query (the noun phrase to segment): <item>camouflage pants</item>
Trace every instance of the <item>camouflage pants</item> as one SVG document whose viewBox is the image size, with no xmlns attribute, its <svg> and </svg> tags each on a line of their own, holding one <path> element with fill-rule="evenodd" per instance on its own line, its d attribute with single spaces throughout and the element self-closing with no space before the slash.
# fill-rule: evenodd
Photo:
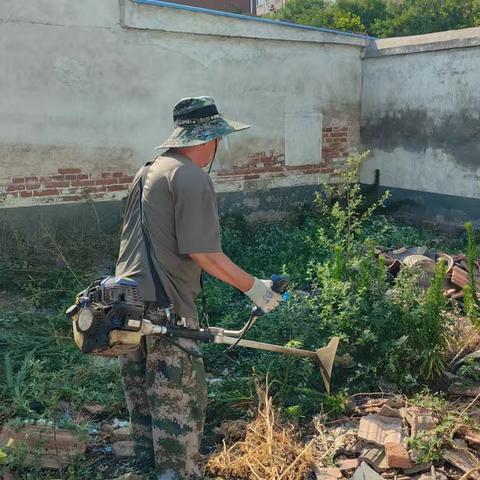
<svg viewBox="0 0 480 480">
<path fill-rule="evenodd" d="M 129 411 L 137 460 L 146 468 L 154 467 L 159 480 L 196 480 L 202 478 L 199 466 L 199 448 L 203 430 L 207 398 L 207 388 L 203 360 L 199 357 L 191 355 L 162 337 L 146 336 L 139 351 L 119 358 L 127 404 Z M 176 343 L 189 351 L 199 352 L 195 341 L 184 339 L 175 339 Z"/>
</svg>

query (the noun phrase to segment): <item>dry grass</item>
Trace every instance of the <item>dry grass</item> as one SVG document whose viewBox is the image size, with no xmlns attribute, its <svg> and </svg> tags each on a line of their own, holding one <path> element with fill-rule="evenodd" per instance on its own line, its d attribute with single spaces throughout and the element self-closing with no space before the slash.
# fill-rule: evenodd
<svg viewBox="0 0 480 480">
<path fill-rule="evenodd" d="M 480 331 L 475 327 L 471 323 L 467 318 L 457 313 L 453 318 L 451 334 L 448 340 L 447 349 L 447 354 L 452 364 L 467 354 L 476 351 L 480 348 Z"/>
<path fill-rule="evenodd" d="M 245 440 L 235 442 L 229 448 L 224 440 L 223 450 L 210 458 L 207 464 L 207 471 L 224 479 L 247 480 L 299 480 L 306 479 L 312 470 L 312 442 L 304 445 L 300 442 L 293 426 L 280 424 L 267 391 L 259 408 L 257 418 L 246 426 Z"/>
</svg>

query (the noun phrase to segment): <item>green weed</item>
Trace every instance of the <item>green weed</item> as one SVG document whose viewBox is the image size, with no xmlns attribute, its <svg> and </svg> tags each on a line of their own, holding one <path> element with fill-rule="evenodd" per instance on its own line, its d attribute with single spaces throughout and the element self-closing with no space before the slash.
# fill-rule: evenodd
<svg viewBox="0 0 480 480">
<path fill-rule="evenodd" d="M 473 325 L 480 329 L 480 302 L 477 295 L 476 273 L 476 268 L 475 261 L 478 256 L 478 249 L 475 238 L 475 234 L 473 226 L 470 222 L 466 222 L 465 227 L 467 234 L 467 248 L 466 253 L 467 261 L 468 283 L 464 288 L 464 307 L 467 315 Z"/>
<path fill-rule="evenodd" d="M 442 237 L 437 233 L 400 224 L 377 214 L 382 211 L 386 196 L 370 204 L 364 196 L 358 182 L 358 169 L 367 154 L 350 158 L 344 171 L 339 172 L 339 184 L 333 187 L 322 186 L 314 204 L 302 209 L 297 217 L 281 225 L 249 225 L 241 217 L 229 217 L 222 220 L 223 249 L 240 266 L 257 277 L 267 278 L 273 273 L 287 273 L 292 281 L 292 297 L 279 308 L 259 320 L 248 334 L 248 338 L 271 343 L 315 349 L 325 345 L 334 334 L 342 339 L 338 355 L 351 357 L 351 363 L 334 366 L 333 396 L 326 396 L 317 365 L 306 359 L 237 348 L 224 355 L 224 346 L 206 344 L 203 349 L 207 371 L 216 379 L 209 387 L 210 395 L 208 419 L 209 431 L 224 419 L 244 416 L 255 404 L 255 384 L 252 371 L 261 382 L 268 377 L 271 393 L 283 414 L 293 420 L 302 420 L 322 410 L 334 418 L 345 411 L 347 393 L 387 387 L 393 390 L 414 391 L 431 382 L 444 368 L 445 338 L 448 322 L 445 312 L 449 307 L 441 291 L 444 267 L 440 265 L 427 293 L 418 286 L 418 273 L 405 269 L 393 284 L 387 278 L 384 263 L 375 257 L 374 246 L 380 244 L 390 247 L 428 245 L 439 249 L 460 248 L 460 240 Z M 89 234 L 81 232 L 68 236 L 60 231 L 43 231 L 35 237 L 2 226 L 0 230 L 0 287 L 12 298 L 0 311 L 0 418 L 47 419 L 60 423 L 65 412 L 58 405 L 67 403 L 73 412 L 81 410 L 86 403 L 99 403 L 118 415 L 127 415 L 116 361 L 83 356 L 72 342 L 70 324 L 61 313 L 77 292 L 99 274 L 112 273 L 119 240 L 117 234 Z M 247 321 L 252 307 L 245 296 L 227 285 L 207 276 L 205 286 L 208 320 L 211 324 L 236 329 Z M 96 478 L 76 476 L 74 465 L 71 472 L 67 469 L 60 478 Z M 49 478 L 29 472 L 24 478 Z"/>
</svg>

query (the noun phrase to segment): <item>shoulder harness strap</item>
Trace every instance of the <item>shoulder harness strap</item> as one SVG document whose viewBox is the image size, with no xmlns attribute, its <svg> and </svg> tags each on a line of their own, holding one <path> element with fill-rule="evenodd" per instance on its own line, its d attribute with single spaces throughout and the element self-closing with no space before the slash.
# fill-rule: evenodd
<svg viewBox="0 0 480 480">
<path fill-rule="evenodd" d="M 153 162 L 148 162 L 143 168 L 143 170 L 140 176 L 138 194 L 139 199 L 140 218 L 144 242 L 146 250 L 149 266 L 155 287 L 156 301 L 161 308 L 171 308 L 172 304 L 170 299 L 167 294 L 162 283 L 158 272 L 155 266 L 152 255 L 152 243 L 148 231 L 146 227 L 143 206 L 143 187 L 148 170 Z"/>
</svg>

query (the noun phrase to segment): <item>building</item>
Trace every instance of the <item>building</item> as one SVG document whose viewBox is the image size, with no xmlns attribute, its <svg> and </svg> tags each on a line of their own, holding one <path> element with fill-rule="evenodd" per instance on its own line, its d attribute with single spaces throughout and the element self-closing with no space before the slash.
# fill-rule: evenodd
<svg viewBox="0 0 480 480">
<path fill-rule="evenodd" d="M 171 3 L 176 3 L 186 5 L 204 8 L 229 12 L 234 13 L 255 15 L 256 11 L 255 6 L 256 0 L 179 0 Z"/>
<path fill-rule="evenodd" d="M 256 0 L 256 9 L 257 15 L 265 15 L 263 14 L 271 13 L 283 7 L 285 3 L 286 0 Z"/>
</svg>

